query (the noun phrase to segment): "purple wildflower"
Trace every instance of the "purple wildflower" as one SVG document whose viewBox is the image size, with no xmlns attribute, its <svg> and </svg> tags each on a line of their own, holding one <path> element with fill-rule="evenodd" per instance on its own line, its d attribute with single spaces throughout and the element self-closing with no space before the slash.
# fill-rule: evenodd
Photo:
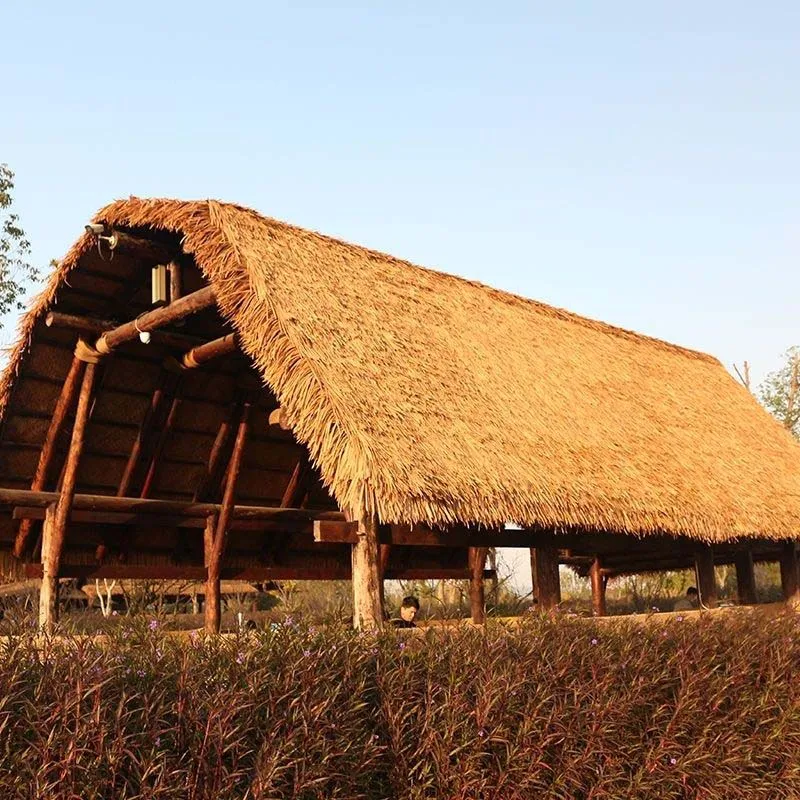
<svg viewBox="0 0 800 800">
<path fill-rule="evenodd" d="M 591 643 L 593 645 L 597 645 L 598 643 L 598 639 L 596 638 L 592 638 Z"/>
<path fill-rule="evenodd" d="M 154 619 L 151 619 L 149 623 L 149 628 L 151 631 L 155 631 L 158 627 L 159 625 L 158 620 Z"/>
</svg>

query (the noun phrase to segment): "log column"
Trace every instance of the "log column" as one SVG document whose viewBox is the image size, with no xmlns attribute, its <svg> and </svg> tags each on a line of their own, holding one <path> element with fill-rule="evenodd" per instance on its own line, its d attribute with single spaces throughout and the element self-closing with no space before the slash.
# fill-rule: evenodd
<svg viewBox="0 0 800 800">
<path fill-rule="evenodd" d="M 221 620 L 220 581 L 221 565 L 227 543 L 228 530 L 234 509 L 236 485 L 241 467 L 242 457 L 247 436 L 250 407 L 250 403 L 244 403 L 227 475 L 221 508 L 215 529 L 211 528 L 211 516 L 205 530 L 204 539 L 207 556 L 207 572 L 205 612 L 205 629 L 207 633 L 219 633 Z"/>
<path fill-rule="evenodd" d="M 558 551 L 556 547 L 542 547 L 540 548 L 530 548 L 531 560 L 533 595 L 537 602 L 539 609 L 548 610 L 555 608 L 561 603 Z"/>
<path fill-rule="evenodd" d="M 751 605 L 757 603 L 757 599 L 754 567 L 751 547 L 747 548 L 737 553 L 735 559 L 735 566 L 737 582 L 737 591 L 738 601 L 740 605 Z"/>
<path fill-rule="evenodd" d="M 700 602 L 703 607 L 716 609 L 718 601 L 718 592 L 714 568 L 714 559 L 712 546 L 705 545 L 698 548 L 695 553 L 695 569 Z"/>
<path fill-rule="evenodd" d="M 80 343 L 76 355 L 87 362 L 83 375 L 71 441 L 65 464 L 62 486 L 59 497 L 54 506 L 49 506 L 43 528 L 42 551 L 42 563 L 43 575 L 40 593 L 39 624 L 43 630 L 50 631 L 57 619 L 58 612 L 57 591 L 58 573 L 61 565 L 65 536 L 73 499 L 79 462 L 82 451 L 96 372 L 96 360 L 88 361 L 93 357 L 84 343 Z"/>
<path fill-rule="evenodd" d="M 787 603 L 795 608 L 800 607 L 800 563 L 798 559 L 797 541 L 791 540 L 783 543 L 780 558 L 780 568 L 782 589 L 784 598 Z"/>
<path fill-rule="evenodd" d="M 469 552 L 469 562 L 471 570 L 470 591 L 471 619 L 474 624 L 483 624 L 485 620 L 485 604 L 484 571 L 488 548 L 484 547 L 470 547 Z"/>
<path fill-rule="evenodd" d="M 32 492 L 45 489 L 56 450 L 57 441 L 64 427 L 67 416 L 73 408 L 81 384 L 86 362 L 74 355 L 70 369 L 63 385 L 46 434 L 31 487 Z M 13 547 L 13 555 L 20 560 L 25 555 L 34 521 L 26 519 L 21 522 Z"/>
<path fill-rule="evenodd" d="M 605 578 L 602 573 L 602 563 L 599 556 L 595 556 L 589 571 L 592 593 L 592 611 L 594 616 L 606 616 L 606 583 Z"/>
<path fill-rule="evenodd" d="M 378 539 L 378 523 L 375 515 L 363 514 L 358 516 L 357 542 L 353 545 L 351 554 L 354 616 L 354 627 L 358 629 L 376 630 L 382 626 L 383 618 L 381 603 Z"/>
</svg>

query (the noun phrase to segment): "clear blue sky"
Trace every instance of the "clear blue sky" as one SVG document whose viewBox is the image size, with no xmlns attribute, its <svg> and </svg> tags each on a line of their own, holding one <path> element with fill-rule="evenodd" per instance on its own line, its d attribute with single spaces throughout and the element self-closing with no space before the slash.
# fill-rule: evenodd
<svg viewBox="0 0 800 800">
<path fill-rule="evenodd" d="M 62 254 L 97 207 L 126 195 L 227 198 L 287 220 L 717 355 L 725 363 L 750 359 L 756 380 L 778 365 L 781 352 L 800 341 L 797 300 L 800 295 L 800 5 L 794 2 L 392 3 L 355 6 L 219 2 L 61 3 L 6 0 L 1 7 L 0 158 L 17 172 L 17 207 L 40 263 Z"/>
<path fill-rule="evenodd" d="M 749 358 L 756 377 L 777 366 L 782 350 L 800 341 L 798 319 L 800 228 L 800 6 L 796 3 L 394 3 L 347 6 L 271 3 L 139 2 L 134 4 L 23 2 L 2 3 L 0 158 L 17 172 L 17 207 L 40 262 L 63 253 L 92 213 L 111 199 L 128 195 L 227 198 L 287 220 L 714 354 L 727 364 Z"/>
</svg>

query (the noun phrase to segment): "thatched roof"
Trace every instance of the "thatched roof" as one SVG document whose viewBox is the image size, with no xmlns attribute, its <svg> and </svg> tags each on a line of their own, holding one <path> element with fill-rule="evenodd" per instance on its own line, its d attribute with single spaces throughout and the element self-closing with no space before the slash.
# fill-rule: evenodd
<svg viewBox="0 0 800 800">
<path fill-rule="evenodd" d="M 636 533 L 681 533 L 711 541 L 738 536 L 787 537 L 800 534 L 800 448 L 714 358 L 269 219 L 250 210 L 213 201 L 131 200 L 115 202 L 100 211 L 95 220 L 141 232 L 174 233 L 216 291 L 220 310 L 289 417 L 297 440 L 306 444 L 335 500 L 344 508 L 374 510 L 386 521 L 444 523 L 455 521 L 493 525 L 511 520 L 523 525 L 564 526 Z M 1 386 L 4 407 L 37 324 L 92 249 L 86 235 L 77 242 L 22 325 L 22 337 Z"/>
</svg>

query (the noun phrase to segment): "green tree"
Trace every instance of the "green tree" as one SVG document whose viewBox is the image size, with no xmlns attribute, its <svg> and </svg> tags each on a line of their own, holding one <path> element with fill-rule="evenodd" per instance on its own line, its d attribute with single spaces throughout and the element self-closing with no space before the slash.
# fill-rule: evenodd
<svg viewBox="0 0 800 800">
<path fill-rule="evenodd" d="M 21 300 L 28 286 L 39 279 L 39 271 L 30 261 L 30 244 L 19 222 L 18 216 L 13 210 L 14 172 L 5 164 L 0 164 L 0 314 L 4 314 L 15 308 L 20 310 L 23 306 Z"/>
<path fill-rule="evenodd" d="M 776 371 L 768 374 L 758 389 L 758 397 L 767 410 L 798 439 L 800 439 L 800 346 L 793 346 L 784 354 L 785 361 L 782 367 Z"/>
</svg>

